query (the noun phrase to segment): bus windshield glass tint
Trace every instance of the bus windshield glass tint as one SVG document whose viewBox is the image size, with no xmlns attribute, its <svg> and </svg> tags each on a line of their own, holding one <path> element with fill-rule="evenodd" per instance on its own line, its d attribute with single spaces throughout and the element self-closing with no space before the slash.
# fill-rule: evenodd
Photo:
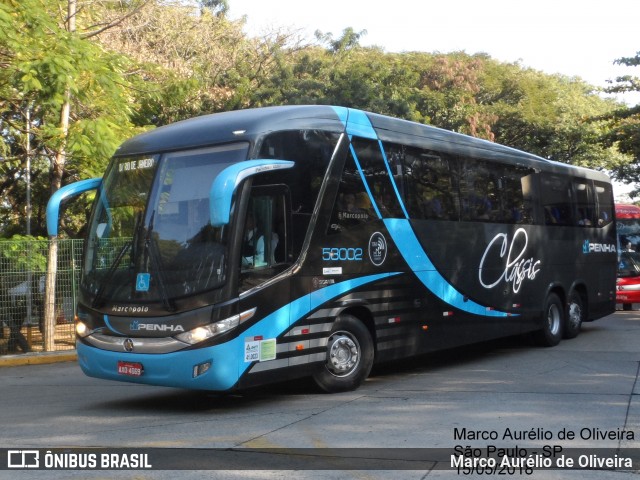
<svg viewBox="0 0 640 480">
<path fill-rule="evenodd" d="M 172 299 L 193 295 L 222 286 L 225 281 L 227 250 L 227 227 L 213 227 L 210 223 L 210 188 L 216 176 L 229 165 L 246 159 L 247 144 L 235 144 L 221 147 L 170 153 L 165 155 L 114 159 L 103 182 L 91 221 L 84 267 L 83 287 L 94 297 L 94 307 L 98 307 L 107 299 L 120 302 L 126 301 L 161 302 L 171 311 Z"/>
</svg>

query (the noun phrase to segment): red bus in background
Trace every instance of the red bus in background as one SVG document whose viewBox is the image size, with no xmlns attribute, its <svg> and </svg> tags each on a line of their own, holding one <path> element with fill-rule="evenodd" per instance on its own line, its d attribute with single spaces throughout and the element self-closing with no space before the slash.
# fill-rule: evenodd
<svg viewBox="0 0 640 480">
<path fill-rule="evenodd" d="M 632 310 L 633 303 L 640 303 L 640 207 L 635 205 L 623 204 L 616 204 L 615 207 L 617 225 L 619 252 L 619 260 L 616 293 L 616 299 L 617 303 L 622 304 L 623 310 Z"/>
</svg>

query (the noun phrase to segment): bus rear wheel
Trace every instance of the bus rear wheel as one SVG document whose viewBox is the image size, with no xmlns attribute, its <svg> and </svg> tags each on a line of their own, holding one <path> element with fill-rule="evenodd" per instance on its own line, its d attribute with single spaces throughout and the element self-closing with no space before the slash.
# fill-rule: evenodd
<svg viewBox="0 0 640 480">
<path fill-rule="evenodd" d="M 558 295 L 554 293 L 550 293 L 546 299 L 543 312 L 542 327 L 536 334 L 536 341 L 542 346 L 549 347 L 557 345 L 560 341 L 562 337 L 564 329 L 564 309 L 563 304 Z"/>
<path fill-rule="evenodd" d="M 363 323 L 351 315 L 341 315 L 335 323 L 328 340 L 326 361 L 322 366 L 313 376 L 315 383 L 324 391 L 330 393 L 341 392 L 356 389 L 368 376 L 373 365 L 374 353 L 373 343 L 370 333 Z"/>
<path fill-rule="evenodd" d="M 567 307 L 567 315 L 564 327 L 563 337 L 567 339 L 574 338 L 579 334 L 582 324 L 585 318 L 585 309 L 582 297 L 577 291 L 573 291 L 570 296 Z"/>
</svg>

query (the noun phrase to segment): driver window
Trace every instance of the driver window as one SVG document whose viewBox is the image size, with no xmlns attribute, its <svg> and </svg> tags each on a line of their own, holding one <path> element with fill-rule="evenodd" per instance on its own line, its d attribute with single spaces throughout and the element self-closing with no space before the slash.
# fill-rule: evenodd
<svg viewBox="0 0 640 480">
<path fill-rule="evenodd" d="M 285 195 L 281 188 L 255 187 L 249 202 L 242 235 L 241 252 L 241 271 L 245 280 L 249 277 L 260 277 L 260 280 L 264 280 L 278 273 L 272 269 L 280 265 L 286 266 L 287 260 L 287 221 Z M 259 283 L 251 280 L 249 287 Z"/>
</svg>

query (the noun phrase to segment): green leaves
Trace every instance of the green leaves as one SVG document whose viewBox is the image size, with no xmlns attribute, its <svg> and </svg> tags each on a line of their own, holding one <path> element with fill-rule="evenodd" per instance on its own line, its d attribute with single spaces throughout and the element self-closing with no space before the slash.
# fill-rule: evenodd
<svg viewBox="0 0 640 480">
<path fill-rule="evenodd" d="M 130 120 L 133 105 L 130 83 L 124 72 L 130 62 L 119 54 L 109 53 L 98 43 L 82 38 L 81 33 L 66 30 L 67 0 L 6 0 L 0 6 L 0 124 L 5 147 L 0 160 L 17 166 L 11 167 L 10 177 L 16 180 L 0 183 L 0 193 L 7 201 L 0 208 L 23 204 L 21 183 L 26 175 L 26 158 L 30 157 L 33 173 L 41 170 L 47 164 L 52 176 L 34 175 L 31 182 L 44 182 L 51 178 L 51 186 L 33 185 L 36 190 L 54 190 L 62 179 L 70 176 L 86 178 L 101 173 L 117 145 L 136 131 Z M 44 220 L 41 214 L 33 231 L 44 233 Z M 15 230 L 12 226 L 0 222 L 0 232 Z M 42 211 L 43 205 L 33 211 Z"/>
<path fill-rule="evenodd" d="M 45 254 L 46 248 L 42 248 L 46 243 L 46 238 L 42 237 L 36 237 L 15 235 L 10 238 L 11 242 L 5 242 L 0 249 L 0 255 L 2 259 L 10 260 L 12 267 L 13 273 L 20 272 L 46 272 L 47 258 Z"/>
<path fill-rule="evenodd" d="M 359 45 L 366 32 L 346 28 L 340 36 L 318 33 L 316 45 L 304 44 L 293 31 L 275 30 L 253 39 L 242 33 L 243 21 L 230 21 L 225 14 L 229 8 L 227 0 L 185 0 L 178 3 L 155 0 L 131 0 L 120 2 L 78 0 L 77 31 L 68 31 L 67 12 L 68 0 L 4 0 L 0 4 L 0 130 L 4 139 L 0 146 L 0 194 L 6 200 L 0 207 L 0 234 L 19 230 L 20 216 L 12 212 L 24 203 L 27 158 L 31 158 L 34 192 L 38 192 L 34 232 L 44 233 L 43 211 L 53 172 L 65 181 L 100 175 L 119 142 L 147 128 L 217 111 L 280 104 L 332 104 L 350 106 L 446 128 L 520 148 L 548 158 L 598 168 L 613 169 L 620 178 L 637 178 L 636 168 L 625 169 L 631 157 L 640 158 L 637 112 L 599 97 L 593 88 L 578 79 L 549 75 L 511 63 L 501 63 L 485 54 L 408 52 L 399 54 Z M 640 81 L 634 76 L 621 77 L 611 91 L 638 91 Z M 629 67 L 640 63 L 639 55 L 618 60 Z M 67 225 L 81 225 L 83 218 L 68 216 Z M 62 121 L 69 106 L 69 125 Z M 72 215 L 83 215 L 80 207 Z"/>
</svg>

